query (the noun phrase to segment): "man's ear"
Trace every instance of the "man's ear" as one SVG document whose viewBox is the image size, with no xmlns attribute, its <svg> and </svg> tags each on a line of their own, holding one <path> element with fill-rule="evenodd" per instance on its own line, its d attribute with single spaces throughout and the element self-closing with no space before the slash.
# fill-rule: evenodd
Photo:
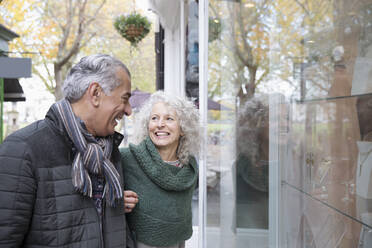
<svg viewBox="0 0 372 248">
<path fill-rule="evenodd" d="M 87 93 L 89 97 L 90 101 L 94 107 L 98 107 L 100 103 L 103 92 L 101 87 L 100 86 L 97 82 L 94 82 L 90 84 L 87 90 Z"/>
</svg>

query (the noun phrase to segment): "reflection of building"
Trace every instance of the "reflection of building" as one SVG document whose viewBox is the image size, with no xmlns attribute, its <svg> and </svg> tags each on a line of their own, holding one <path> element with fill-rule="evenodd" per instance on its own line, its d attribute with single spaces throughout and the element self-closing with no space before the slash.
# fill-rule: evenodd
<svg viewBox="0 0 372 248">
<path fill-rule="evenodd" d="M 22 88 L 18 80 L 19 77 L 31 77 L 31 59 L 25 58 L 12 58 L 8 57 L 9 51 L 8 42 L 15 38 L 20 37 L 18 35 L 1 24 L 0 25 L 0 82 L 1 86 L 0 88 L 1 100 L 0 98 L 1 103 L 0 126 L 1 124 L 0 137 L 0 143 L 3 138 L 3 102 L 6 101 L 14 102 L 21 101 L 25 101 L 25 99 Z M 12 128 L 13 130 L 17 123 L 17 117 L 16 120 Z M 7 124 L 13 125 L 13 122 Z"/>
<path fill-rule="evenodd" d="M 188 13 L 187 36 L 187 42 L 186 46 L 187 48 L 186 67 L 186 96 L 197 98 L 199 94 L 198 90 L 199 90 L 198 86 L 199 78 L 199 52 L 198 21 L 198 4 L 194 1 L 190 1 L 188 5 L 188 9 L 189 13 Z"/>
</svg>

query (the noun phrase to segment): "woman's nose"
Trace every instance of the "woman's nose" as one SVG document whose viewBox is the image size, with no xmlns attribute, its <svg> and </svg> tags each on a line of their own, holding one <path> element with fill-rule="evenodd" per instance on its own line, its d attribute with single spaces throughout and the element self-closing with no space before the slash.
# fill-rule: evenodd
<svg viewBox="0 0 372 248">
<path fill-rule="evenodd" d="M 165 126 L 164 125 L 164 120 L 163 119 L 159 119 L 159 121 L 157 123 L 159 127 Z"/>
</svg>

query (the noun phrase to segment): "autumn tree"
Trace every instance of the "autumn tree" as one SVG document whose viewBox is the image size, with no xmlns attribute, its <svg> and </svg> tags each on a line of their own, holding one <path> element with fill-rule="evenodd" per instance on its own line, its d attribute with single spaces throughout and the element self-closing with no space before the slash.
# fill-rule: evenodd
<svg viewBox="0 0 372 248">
<path fill-rule="evenodd" d="M 11 44 L 13 51 L 33 51 L 33 73 L 39 77 L 49 91 L 54 94 L 56 101 L 62 97 L 61 87 L 67 72 L 73 63 L 85 54 L 100 53 L 107 53 L 117 57 L 127 64 L 132 73 L 132 82 L 147 88 L 143 90 L 154 90 L 154 66 L 154 54 L 151 33 L 148 40 L 143 41 L 146 45 L 131 53 L 130 45 L 123 40 L 115 31 L 113 25 L 113 19 L 120 14 L 133 12 L 133 1 L 128 0 L 129 4 L 123 4 L 123 1 L 115 0 L 65 0 L 61 1 L 43 0 L 39 1 L 33 0 L 23 1 L 4 1 L 1 6 L 2 20 L 8 27 L 20 34 L 21 38 Z M 138 55 L 133 59 L 132 55 Z"/>
<path fill-rule="evenodd" d="M 96 21 L 101 9 L 107 0 L 94 1 L 80 0 L 51 1 L 47 0 L 43 1 L 34 1 L 22 1 L 22 3 L 30 8 L 25 8 L 19 5 L 25 14 L 23 18 L 22 23 L 34 22 L 36 25 L 32 26 L 35 33 L 32 38 L 34 42 L 30 41 L 31 37 L 22 32 L 23 28 L 17 26 L 21 31 L 22 37 L 26 39 L 18 44 L 18 48 L 24 48 L 26 44 L 31 43 L 30 47 L 41 53 L 33 57 L 34 65 L 33 71 L 44 83 L 48 90 L 52 92 L 57 100 L 62 98 L 61 88 L 65 74 L 80 51 L 96 34 L 92 29 L 92 27 Z M 5 1 L 8 7 L 12 9 L 12 5 L 17 6 L 20 2 Z M 53 69 L 49 67 L 52 59 Z M 14 25 L 19 25 L 20 23 L 11 23 Z"/>
</svg>

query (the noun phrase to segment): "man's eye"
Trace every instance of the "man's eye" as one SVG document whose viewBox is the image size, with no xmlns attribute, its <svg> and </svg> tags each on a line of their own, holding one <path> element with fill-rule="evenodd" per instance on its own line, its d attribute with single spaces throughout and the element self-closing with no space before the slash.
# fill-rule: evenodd
<svg viewBox="0 0 372 248">
<path fill-rule="evenodd" d="M 122 97 L 121 99 L 123 103 L 127 103 L 128 102 L 128 98 L 126 97 Z"/>
</svg>

